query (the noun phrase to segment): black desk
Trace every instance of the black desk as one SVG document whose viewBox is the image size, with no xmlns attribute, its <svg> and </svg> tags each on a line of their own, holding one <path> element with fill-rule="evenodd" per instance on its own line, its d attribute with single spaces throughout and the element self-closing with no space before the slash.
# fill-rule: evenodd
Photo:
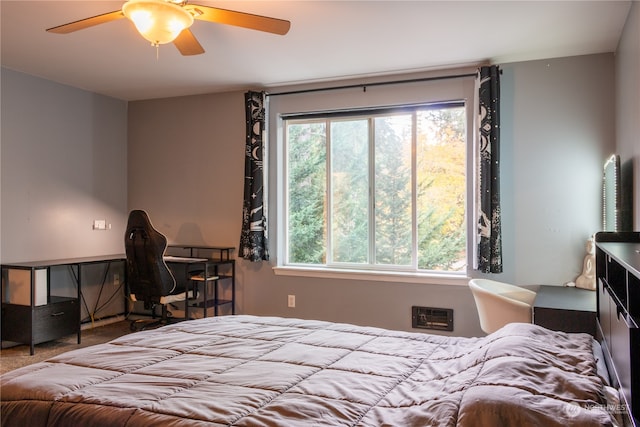
<svg viewBox="0 0 640 427">
<path fill-rule="evenodd" d="M 86 265 L 101 263 L 124 262 L 127 258 L 122 254 L 110 255 L 12 263 L 1 264 L 2 280 L 2 304 L 1 339 L 30 345 L 30 354 L 33 355 L 35 351 L 34 345 L 40 343 L 53 340 L 73 333 L 77 334 L 77 343 L 81 343 L 80 305 L 82 277 L 82 267 Z M 67 266 L 73 270 L 76 282 L 77 295 L 72 297 L 51 295 L 51 267 Z M 17 270 L 28 271 L 30 275 L 30 284 L 28 301 L 11 301 L 11 287 L 15 285 L 10 282 L 10 270 Z M 46 271 L 46 298 L 37 298 L 37 293 L 44 290 L 36 288 L 36 277 L 41 270 Z"/>
<path fill-rule="evenodd" d="M 171 244 L 167 246 L 168 249 L 175 248 L 173 249 L 189 250 L 189 257 L 194 257 L 195 253 L 196 257 L 200 250 L 219 253 L 217 257 L 211 257 L 211 259 L 215 259 L 221 261 L 230 261 L 230 253 L 236 249 L 234 247 L 222 246 L 199 245 L 177 244 Z"/>
<path fill-rule="evenodd" d="M 533 309 L 533 323 L 553 330 L 576 333 L 587 333 L 596 336 L 596 292 L 579 288 L 556 286 L 540 286 L 535 299 Z"/>
<path fill-rule="evenodd" d="M 194 257 L 201 259 L 200 264 L 203 271 L 202 277 L 207 277 L 214 276 L 216 279 L 202 280 L 197 280 L 193 282 L 194 290 L 197 283 L 203 283 L 204 289 L 204 297 L 202 301 L 198 303 L 197 307 L 203 309 L 204 317 L 207 317 L 207 309 L 213 307 L 214 312 L 214 316 L 219 315 L 219 308 L 225 306 L 230 306 L 230 310 L 231 314 L 235 314 L 235 298 L 236 294 L 235 283 L 235 259 L 231 259 L 230 254 L 236 248 L 225 246 L 193 245 L 185 244 L 172 244 L 167 246 L 167 251 L 171 253 L 164 259 L 166 260 L 177 254 L 179 259 L 188 259 Z M 230 298 L 221 298 L 219 287 L 225 282 L 230 283 L 231 290 L 231 294 Z M 213 298 L 210 298 L 207 283 L 213 283 Z M 189 256 L 182 258 L 180 257 L 180 251 L 187 251 Z M 211 252 L 210 256 L 205 258 L 202 254 L 206 252 Z"/>
</svg>

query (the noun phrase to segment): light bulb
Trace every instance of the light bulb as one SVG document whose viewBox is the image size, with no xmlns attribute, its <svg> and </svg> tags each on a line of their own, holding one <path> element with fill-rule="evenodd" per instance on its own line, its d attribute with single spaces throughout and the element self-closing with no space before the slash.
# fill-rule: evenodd
<svg viewBox="0 0 640 427">
<path fill-rule="evenodd" d="M 155 46 L 168 43 L 174 41 L 183 30 L 190 27 L 193 23 L 193 17 L 187 10 L 176 4 L 162 0 L 129 0 L 122 7 L 123 14 L 132 21 L 141 35 Z"/>
</svg>

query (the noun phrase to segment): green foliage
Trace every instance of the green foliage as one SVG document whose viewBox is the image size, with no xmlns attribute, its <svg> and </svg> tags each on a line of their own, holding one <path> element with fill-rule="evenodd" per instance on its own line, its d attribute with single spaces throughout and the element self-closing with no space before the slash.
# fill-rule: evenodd
<svg viewBox="0 0 640 427">
<path fill-rule="evenodd" d="M 466 180 L 465 173 L 466 144 L 464 107 L 419 110 L 415 112 L 369 118 L 320 120 L 288 123 L 288 200 L 289 262 L 321 265 L 327 262 L 326 245 L 332 243 L 332 262 L 345 263 L 408 266 L 412 264 L 413 242 L 416 238 L 418 269 L 435 270 L 458 270 L 464 268 L 466 256 L 465 203 Z M 327 235 L 327 210 L 331 212 L 331 236 Z M 327 157 L 327 129 L 331 138 L 329 164 Z M 417 124 L 415 147 L 412 143 L 414 119 Z M 331 175 L 330 189 L 327 189 L 327 172 Z M 371 157 L 375 163 L 372 173 L 369 169 Z M 371 242 L 375 259 L 369 259 Z M 412 172 L 415 154 L 415 180 Z M 417 224 L 413 226 L 414 208 Z M 375 241 L 368 241 L 372 231 Z M 374 137 L 371 147 L 369 141 L 370 135 Z"/>
<path fill-rule="evenodd" d="M 411 163 L 411 115 L 405 114 L 400 116 L 380 117 L 375 119 L 375 220 L 375 243 L 376 263 L 387 265 L 411 265 L 412 257 L 412 218 Z"/>
<path fill-rule="evenodd" d="M 459 270 L 465 267 L 466 250 L 465 193 L 466 186 L 465 167 L 466 145 L 464 108 L 439 109 L 423 111 L 418 116 L 418 144 L 417 153 L 418 175 L 418 268 L 429 270 Z"/>
<path fill-rule="evenodd" d="M 322 264 L 326 261 L 325 238 L 326 223 L 325 218 L 326 170 L 326 132 L 324 123 L 311 123 L 307 124 L 296 124 L 288 126 L 288 151 L 289 185 L 288 205 L 289 261 L 295 263 Z"/>
<path fill-rule="evenodd" d="M 368 125 L 367 120 L 336 120 L 331 123 L 331 165 L 332 187 L 332 225 L 333 261 L 344 263 L 368 263 L 368 227 L 369 221 L 368 196 L 369 181 L 368 174 Z"/>
</svg>

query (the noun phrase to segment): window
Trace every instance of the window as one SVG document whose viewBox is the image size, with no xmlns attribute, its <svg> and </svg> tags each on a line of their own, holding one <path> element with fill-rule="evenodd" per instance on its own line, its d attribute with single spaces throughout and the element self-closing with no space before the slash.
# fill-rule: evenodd
<svg viewBox="0 0 640 427">
<path fill-rule="evenodd" d="M 467 260 L 467 127 L 467 110 L 463 101 L 417 105 L 395 108 L 283 116 L 284 153 L 284 265 L 365 270 L 416 272 L 466 272 Z"/>
</svg>

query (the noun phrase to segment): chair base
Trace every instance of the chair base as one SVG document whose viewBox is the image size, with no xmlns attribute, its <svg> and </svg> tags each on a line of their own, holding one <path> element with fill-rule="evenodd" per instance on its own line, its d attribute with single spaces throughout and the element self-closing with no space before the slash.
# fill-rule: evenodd
<svg viewBox="0 0 640 427">
<path fill-rule="evenodd" d="M 130 326 L 130 330 L 133 332 L 141 331 L 151 329 L 155 329 L 168 323 L 162 319 L 154 320 L 156 319 L 138 319 L 131 321 Z"/>
<path fill-rule="evenodd" d="M 152 329 L 172 323 L 176 323 L 185 320 L 189 320 L 188 306 L 189 299 L 194 297 L 194 291 L 187 291 L 176 294 L 165 296 L 161 298 L 159 303 L 145 303 L 145 309 L 151 309 L 151 313 L 152 319 L 137 319 L 131 322 L 130 327 L 131 331 L 138 331 L 148 329 Z M 181 301 L 185 302 L 185 318 L 175 318 L 170 315 L 171 314 L 166 307 L 170 305 L 177 309 L 178 309 L 173 303 Z M 156 313 L 155 309 L 158 305 L 162 307 L 162 313 L 159 319 L 156 318 Z M 137 299 L 135 294 L 130 294 L 129 297 L 132 302 L 141 301 Z"/>
<path fill-rule="evenodd" d="M 186 319 L 171 317 L 166 305 L 162 305 L 162 314 L 160 318 L 156 318 L 155 309 L 155 305 L 152 309 L 152 319 L 147 319 L 145 318 L 132 320 L 130 324 L 130 330 L 133 332 L 151 329 L 153 329 L 173 323 L 177 323 L 186 320 Z"/>
</svg>

